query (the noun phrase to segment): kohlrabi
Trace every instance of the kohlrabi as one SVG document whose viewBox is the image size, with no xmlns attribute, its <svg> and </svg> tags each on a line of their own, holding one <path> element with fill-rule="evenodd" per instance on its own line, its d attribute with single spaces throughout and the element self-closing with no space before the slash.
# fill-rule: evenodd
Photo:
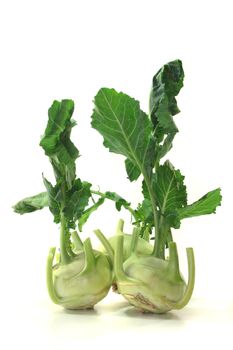
<svg viewBox="0 0 233 350">
<path fill-rule="evenodd" d="M 162 160 L 172 147 L 172 142 L 178 130 L 173 118 L 179 111 L 175 98 L 178 94 L 183 85 L 184 74 L 181 61 L 175 60 L 163 66 L 154 77 L 149 102 L 149 115 L 142 111 L 138 101 L 123 93 L 119 93 L 113 89 L 101 88 L 94 99 L 95 106 L 92 117 L 92 126 L 104 137 L 104 144 L 110 151 L 126 157 L 125 164 L 128 177 L 130 181 L 137 180 L 141 174 L 143 178 L 142 187 L 143 200 L 134 212 L 135 226 L 133 243 L 128 259 L 123 249 L 124 244 L 123 223 L 120 222 L 115 244 L 114 268 L 119 292 L 132 304 L 141 310 L 159 313 L 184 307 L 188 303 L 193 291 L 195 270 L 193 248 L 187 248 L 187 252 L 189 275 L 188 283 L 185 282 L 179 270 L 177 247 L 173 241 L 171 228 L 179 229 L 182 219 L 202 215 L 214 213 L 221 200 L 220 188 L 218 188 L 208 193 L 192 204 L 187 204 L 187 194 L 183 175 L 167 159 L 164 163 Z M 138 236 L 143 236 L 146 230 L 150 232 L 154 241 L 152 253 L 138 254 Z M 166 257 L 166 248 L 168 248 L 168 257 Z"/>
<path fill-rule="evenodd" d="M 34 211 L 42 208 L 48 206 L 54 217 L 54 222 L 60 225 L 60 248 L 58 256 L 59 261 L 54 264 L 54 259 L 56 248 L 51 248 L 49 252 L 47 263 L 47 285 L 49 294 L 53 302 L 70 309 L 84 309 L 91 308 L 98 302 L 106 296 L 112 283 L 112 260 L 109 256 L 99 251 L 93 250 L 89 237 L 83 243 L 77 231 L 76 222 L 80 230 L 92 212 L 98 208 L 103 202 L 107 195 L 91 190 L 91 184 L 76 177 L 76 168 L 75 161 L 79 155 L 79 151 L 72 142 L 70 138 L 71 130 L 75 123 L 71 118 L 74 110 L 74 104 L 72 100 L 62 100 L 61 102 L 54 101 L 48 112 L 49 118 L 44 135 L 41 140 L 40 144 L 49 158 L 54 171 L 56 183 L 53 186 L 43 175 L 43 181 L 47 191 L 32 197 L 28 197 L 14 205 L 14 210 L 21 214 Z M 129 206 L 129 204 L 114 193 L 110 194 L 114 198 L 117 206 Z M 89 202 L 94 194 L 100 195 L 100 199 L 89 207 Z"/>
</svg>

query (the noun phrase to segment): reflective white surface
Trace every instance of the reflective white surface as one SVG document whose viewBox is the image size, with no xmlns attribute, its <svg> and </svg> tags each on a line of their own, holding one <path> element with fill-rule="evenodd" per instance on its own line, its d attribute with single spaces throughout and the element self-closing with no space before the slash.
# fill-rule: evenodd
<svg viewBox="0 0 233 350">
<path fill-rule="evenodd" d="M 143 314 L 130 306 L 121 296 L 110 294 L 106 299 L 97 305 L 94 310 L 82 311 L 68 311 L 51 304 L 47 298 L 31 302 L 25 300 L 26 304 L 17 305 L 8 315 L 9 327 L 3 334 L 9 349 L 13 348 L 16 344 L 27 349 L 55 349 L 60 350 L 76 347 L 96 347 L 116 349 L 126 346 L 138 349 L 153 345 L 168 348 L 173 347 L 183 349 L 194 349 L 205 345 L 209 348 L 216 348 L 222 346 L 227 349 L 231 349 L 232 345 L 233 303 L 229 301 L 193 299 L 189 306 L 180 311 L 174 311 L 163 315 Z"/>
</svg>

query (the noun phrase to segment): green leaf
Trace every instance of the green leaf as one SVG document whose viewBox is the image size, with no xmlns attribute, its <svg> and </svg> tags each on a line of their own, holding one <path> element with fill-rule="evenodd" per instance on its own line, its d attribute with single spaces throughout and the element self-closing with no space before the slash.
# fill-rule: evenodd
<svg viewBox="0 0 233 350">
<path fill-rule="evenodd" d="M 95 106 L 92 117 L 92 127 L 99 131 L 104 138 L 104 145 L 112 152 L 123 155 L 127 158 L 126 163 L 126 169 L 130 180 L 132 181 L 137 179 L 141 173 L 145 175 L 151 174 L 152 165 L 154 161 L 154 141 L 152 135 L 152 125 L 148 117 L 144 112 L 140 110 L 139 102 L 125 94 L 116 92 L 114 89 L 101 88 L 99 91 L 94 100 Z"/>
<path fill-rule="evenodd" d="M 174 210 L 182 207 L 187 204 L 187 198 L 186 187 L 184 184 L 184 176 L 182 176 L 179 170 L 175 170 L 171 163 L 167 161 L 157 169 L 157 172 L 154 178 L 154 192 L 155 190 L 158 205 L 161 211 L 161 214 L 165 216 Z"/>
<path fill-rule="evenodd" d="M 116 193 L 114 192 L 107 191 L 106 193 L 105 191 L 105 198 L 109 199 L 115 202 L 116 209 L 119 211 L 121 210 L 122 206 L 127 209 L 130 205 L 130 203 L 128 202 Z"/>
<path fill-rule="evenodd" d="M 222 189 L 218 188 L 214 190 L 209 192 L 195 202 L 191 204 L 177 210 L 179 219 L 181 220 L 182 219 L 192 217 L 203 215 L 211 214 L 216 212 L 216 208 L 221 205 L 222 196 L 221 195 L 221 190 Z"/>
<path fill-rule="evenodd" d="M 175 98 L 178 94 L 183 85 L 184 74 L 181 60 L 176 60 L 166 64 L 158 71 L 154 77 L 150 97 L 150 114 L 154 129 L 154 134 L 156 142 L 156 162 L 158 163 L 160 159 L 164 157 L 171 149 L 173 140 L 178 130 L 173 119 L 173 116 L 180 112 Z"/>
<path fill-rule="evenodd" d="M 90 190 L 91 184 L 87 182 L 81 182 L 81 180 L 80 179 L 76 179 L 74 183 L 72 188 L 67 194 L 68 201 L 66 203 L 63 211 L 65 215 L 65 216 L 69 223 L 69 227 L 75 228 L 75 223 L 82 215 L 86 206 L 88 205 L 90 197 L 91 197 L 91 192 Z"/>
<path fill-rule="evenodd" d="M 83 226 L 86 222 L 91 214 L 95 211 L 104 203 L 105 199 L 104 197 L 101 197 L 96 203 L 84 211 L 82 215 L 78 220 L 78 227 L 81 232 L 83 227 Z"/>
<path fill-rule="evenodd" d="M 157 72 L 153 78 L 153 82 L 150 97 L 150 114 L 155 130 L 156 137 L 162 134 L 175 133 L 178 131 L 173 119 L 173 116 L 180 112 L 175 98 L 178 94 L 183 85 L 184 73 L 181 60 L 175 60 L 166 64 Z"/>
<path fill-rule="evenodd" d="M 47 126 L 44 135 L 41 140 L 40 144 L 48 156 L 53 167 L 56 179 L 56 185 L 54 188 L 46 179 L 45 184 L 50 197 L 50 209 L 55 217 L 55 222 L 60 222 L 58 218 L 62 211 L 69 228 L 75 228 L 75 222 L 80 218 L 88 204 L 91 194 L 90 190 L 91 184 L 83 182 L 79 179 L 76 179 L 76 170 L 75 161 L 79 155 L 79 151 L 75 146 L 70 139 L 71 130 L 74 125 L 76 125 L 75 121 L 71 119 L 74 108 L 74 102 L 71 100 L 62 100 L 61 102 L 57 101 L 54 101 L 48 112 L 49 118 Z M 54 191 L 57 190 L 55 194 L 55 201 L 54 198 Z"/>
<path fill-rule="evenodd" d="M 67 184 L 68 189 L 70 189 L 75 178 L 75 159 L 79 156 L 79 152 L 70 139 L 71 128 L 76 124 L 71 118 L 73 113 L 74 107 L 74 102 L 71 100 L 62 100 L 61 102 L 57 101 L 54 101 L 48 112 L 49 118 L 47 126 L 44 135 L 41 140 L 40 143 L 46 154 L 49 157 L 54 169 L 55 174 L 57 179 L 63 177 Z"/>
<path fill-rule="evenodd" d="M 125 165 L 127 174 L 130 181 L 134 181 L 137 180 L 141 173 L 140 169 L 133 163 L 128 159 L 125 160 Z"/>
<path fill-rule="evenodd" d="M 180 171 L 175 169 L 169 161 L 166 161 L 164 164 L 159 166 L 157 170 L 156 174 L 153 174 L 152 181 L 152 186 L 157 198 L 157 203 L 160 209 L 160 213 L 167 223 L 172 227 L 178 228 L 180 225 L 180 221 L 177 216 L 177 208 L 180 208 L 187 204 L 187 198 L 186 187 L 184 184 L 184 176 L 181 175 Z M 142 191 L 144 198 L 140 211 L 145 213 L 144 216 L 144 220 L 152 226 L 154 226 L 153 217 L 152 206 L 148 190 L 144 180 L 142 186 Z"/>
<path fill-rule="evenodd" d="M 170 151 L 172 147 L 172 143 L 176 133 L 169 133 L 164 140 L 162 145 L 159 145 L 157 153 L 157 159 L 161 159 Z"/>
<path fill-rule="evenodd" d="M 136 214 L 141 222 L 145 223 L 149 223 L 152 226 L 154 226 L 153 215 L 152 207 L 150 199 L 145 198 L 142 202 L 143 203 L 139 204 L 137 209 Z"/>
<path fill-rule="evenodd" d="M 47 191 L 48 198 L 48 202 L 49 208 L 51 212 L 54 216 L 54 221 L 55 223 L 59 223 L 60 221 L 60 213 L 61 209 L 60 196 L 60 190 L 58 185 L 53 186 L 43 175 L 43 181 Z"/>
<path fill-rule="evenodd" d="M 17 213 L 22 215 L 23 214 L 33 212 L 37 210 L 43 209 L 43 208 L 48 206 L 48 197 L 47 192 L 42 192 L 38 194 L 30 197 L 25 198 L 18 202 L 13 206 L 14 211 Z"/>
</svg>

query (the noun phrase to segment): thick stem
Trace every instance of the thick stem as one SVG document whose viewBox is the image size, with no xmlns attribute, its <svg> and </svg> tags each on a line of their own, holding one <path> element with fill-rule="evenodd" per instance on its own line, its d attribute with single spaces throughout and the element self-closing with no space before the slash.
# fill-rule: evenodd
<svg viewBox="0 0 233 350">
<path fill-rule="evenodd" d="M 67 250 L 66 241 L 66 233 L 67 227 L 65 218 L 62 212 L 61 215 L 61 219 L 60 236 L 60 244 L 61 260 L 61 264 L 64 265 L 69 263 L 71 259 L 71 258 Z"/>
<path fill-rule="evenodd" d="M 171 243 L 173 240 L 171 229 L 170 227 L 167 231 L 166 240 L 166 244 L 168 245 L 170 241 Z"/>
<path fill-rule="evenodd" d="M 83 245 L 85 256 L 85 265 L 83 270 L 82 273 L 85 272 L 93 271 L 94 266 L 95 268 L 96 261 L 93 249 L 92 247 L 90 238 L 88 238 L 84 241 Z"/>
<path fill-rule="evenodd" d="M 187 248 L 186 250 L 188 265 L 188 283 L 183 297 L 179 302 L 172 304 L 172 308 L 175 309 L 180 309 L 184 307 L 189 301 L 192 295 L 194 287 L 195 281 L 195 265 L 194 252 L 192 248 Z"/>
<path fill-rule="evenodd" d="M 118 222 L 116 230 L 116 233 L 117 235 L 120 234 L 118 235 L 122 234 L 123 236 L 124 221 L 123 219 L 120 219 Z"/>
<path fill-rule="evenodd" d="M 123 267 L 123 250 L 124 236 L 123 231 L 124 225 L 124 221 L 121 219 L 120 219 L 117 225 L 116 234 L 116 245 L 114 257 L 114 271 L 116 276 L 116 280 L 118 280 L 122 281 L 127 279 L 124 272 Z"/>
<path fill-rule="evenodd" d="M 143 173 L 144 178 L 149 194 L 152 206 L 153 215 L 154 219 L 155 235 L 154 245 L 153 254 L 154 256 L 159 258 L 160 256 L 160 246 L 161 236 L 159 228 L 159 217 L 157 207 L 157 202 L 154 193 L 153 189 L 152 189 L 150 180 L 148 176 L 144 174 Z"/>
<path fill-rule="evenodd" d="M 139 236 L 140 230 L 140 228 L 136 227 L 133 230 L 133 232 L 131 236 L 130 251 L 130 253 L 135 253 L 137 248 Z"/>
<path fill-rule="evenodd" d="M 78 252 L 78 250 L 83 250 L 83 244 L 81 239 L 77 232 L 78 231 L 73 231 L 71 234 L 75 248 Z"/>
<path fill-rule="evenodd" d="M 169 246 L 169 257 L 168 266 L 168 270 L 170 274 L 171 275 L 175 278 L 179 278 L 180 277 L 179 262 L 177 247 L 177 246 L 175 242 L 170 242 L 168 246 Z"/>
<path fill-rule="evenodd" d="M 52 301 L 56 304 L 61 304 L 62 302 L 61 298 L 58 297 L 54 288 L 53 279 L 53 262 L 56 249 L 55 247 L 51 248 L 50 247 L 49 254 L 47 260 L 46 269 L 46 273 L 47 287 L 48 293 Z"/>
<path fill-rule="evenodd" d="M 106 251 L 109 256 L 113 266 L 114 255 L 114 251 L 111 245 L 107 239 L 102 232 L 98 229 L 99 230 L 94 230 L 94 232 L 97 237 L 104 247 Z"/>
<path fill-rule="evenodd" d="M 64 207 L 65 209 L 66 203 L 66 189 L 67 191 L 65 180 L 61 185 L 61 192 L 62 202 L 60 214 L 61 227 L 60 228 L 60 244 L 61 260 L 61 264 L 64 265 L 68 264 L 71 260 L 71 255 L 68 253 L 71 253 L 68 248 L 67 245 L 67 238 L 66 236 L 68 232 L 67 224 L 65 216 L 63 212 Z"/>
<path fill-rule="evenodd" d="M 165 259 L 165 250 L 167 243 L 168 234 L 169 230 L 171 231 L 169 226 L 164 222 L 163 223 L 161 226 L 159 224 L 160 230 L 160 240 L 158 250 L 159 248 L 159 255 L 158 257 L 162 259 Z"/>
<path fill-rule="evenodd" d="M 118 281 L 122 281 L 126 280 L 126 277 L 123 268 L 123 243 L 124 237 L 123 235 L 119 233 L 116 238 L 116 246 L 114 258 L 114 270 L 117 282 Z"/>
</svg>

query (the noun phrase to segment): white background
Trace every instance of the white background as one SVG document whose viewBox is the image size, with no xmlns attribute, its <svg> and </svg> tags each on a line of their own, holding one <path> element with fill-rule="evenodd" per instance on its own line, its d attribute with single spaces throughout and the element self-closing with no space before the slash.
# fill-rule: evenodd
<svg viewBox="0 0 233 350">
<path fill-rule="evenodd" d="M 134 348 L 162 346 L 166 349 L 172 346 L 182 349 L 200 346 L 232 348 L 233 302 L 232 246 L 233 242 L 232 221 L 232 93 L 233 67 L 232 32 L 233 28 L 231 1 L 167 1 L 129 1 L 89 1 L 51 1 L 15 1 L 0 1 L 0 19 L 1 53 L 0 57 L 1 123 L 0 147 L 1 151 L 0 196 L 1 230 L 1 290 L 2 348 L 45 349 L 55 350 L 86 347 L 116 348 L 126 346 L 127 340 Z M 52 217 L 48 210 L 20 217 L 12 212 L 11 205 L 23 197 L 43 190 L 42 171 L 52 181 L 52 173 L 48 161 L 38 144 L 47 122 L 47 110 L 54 99 L 71 98 L 75 100 L 76 107 L 74 117 L 78 122 L 72 137 L 82 156 L 77 162 L 78 175 L 103 190 L 114 190 L 131 201 L 134 206 L 141 198 L 140 183 L 129 183 L 126 178 L 123 157 L 111 154 L 102 146 L 102 137 L 89 127 L 93 97 L 101 86 L 113 87 L 130 95 L 141 101 L 141 106 L 146 112 L 152 77 L 162 65 L 176 58 L 182 59 L 185 72 L 185 85 L 177 100 L 182 113 L 174 118 L 180 131 L 168 158 L 185 174 L 190 202 L 199 198 L 208 191 L 221 186 L 224 201 L 215 215 L 184 221 L 181 229 L 173 234 L 178 243 L 182 270 L 186 276 L 185 247 L 191 246 L 195 249 L 197 272 L 195 291 L 191 303 L 184 309 L 161 316 L 140 314 L 133 309 L 120 297 L 110 295 L 91 312 L 67 312 L 51 303 L 47 295 L 45 283 L 45 264 L 48 248 L 58 244 L 58 228 L 52 221 Z M 130 219 L 128 213 L 116 213 L 113 205 L 108 203 L 95 213 L 85 227 L 82 237 L 92 236 L 93 229 L 100 227 L 108 237 L 113 234 L 117 220 L 122 216 L 126 222 L 126 230 L 130 231 Z"/>
</svg>

